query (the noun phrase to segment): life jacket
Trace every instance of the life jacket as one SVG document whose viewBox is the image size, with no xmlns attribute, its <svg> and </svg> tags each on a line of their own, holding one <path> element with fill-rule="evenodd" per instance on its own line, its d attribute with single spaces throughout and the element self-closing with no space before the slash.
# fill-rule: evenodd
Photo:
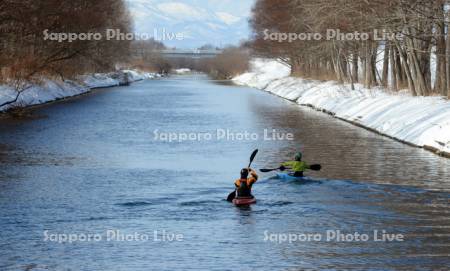
<svg viewBox="0 0 450 271">
<path fill-rule="evenodd" d="M 251 196 L 251 188 L 252 184 L 249 184 L 249 180 L 247 179 L 240 179 L 240 184 L 237 190 L 238 192 L 238 196 L 241 197 Z"/>
</svg>

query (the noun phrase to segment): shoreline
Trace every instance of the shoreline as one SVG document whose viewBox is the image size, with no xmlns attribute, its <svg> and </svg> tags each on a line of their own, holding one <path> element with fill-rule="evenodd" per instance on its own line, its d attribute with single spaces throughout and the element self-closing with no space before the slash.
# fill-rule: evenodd
<svg viewBox="0 0 450 271">
<path fill-rule="evenodd" d="M 88 91 L 73 95 L 57 98 L 56 99 L 41 103 L 28 105 L 24 107 L 20 107 L 21 112 L 27 112 L 28 110 L 32 110 L 47 106 L 61 102 L 73 100 L 92 94 L 96 91 L 114 87 L 126 87 L 129 85 L 113 85 L 111 86 L 102 86 L 90 88 Z M 3 111 L 0 111 L 0 119 L 3 118 L 8 117 L 9 114 L 14 115 L 13 111 L 19 108 L 10 108 Z M 139 80 L 131 82 L 129 84 L 145 80 L 147 79 L 141 79 L 143 80 Z"/>
<path fill-rule="evenodd" d="M 365 89 L 361 84 L 355 84 L 356 90 L 350 90 L 349 86 L 332 81 L 309 80 L 290 76 L 290 68 L 274 60 L 253 59 L 250 71 L 235 77 L 231 80 L 236 84 L 250 87 L 265 91 L 301 106 L 305 106 L 327 114 L 335 118 L 410 146 L 424 149 L 445 158 L 450 158 L 450 102 L 440 97 L 414 97 L 406 95 L 402 92 L 396 93 L 390 93 L 379 88 Z M 424 111 L 422 115 L 410 111 L 413 107 L 420 113 Z"/>
<path fill-rule="evenodd" d="M 42 84 L 32 84 L 29 89 L 23 91 L 15 102 L 0 107 L 0 115 L 7 114 L 16 109 L 23 110 L 53 103 L 81 96 L 90 93 L 94 90 L 99 89 L 120 86 L 126 86 L 134 82 L 150 79 L 160 78 L 161 74 L 141 72 L 136 70 L 122 70 L 117 72 L 107 73 L 98 73 L 87 75 L 79 76 L 77 81 L 67 80 L 63 81 L 43 79 Z M 16 92 L 11 86 L 5 85 L 0 85 L 0 104 L 14 99 Z"/>
</svg>

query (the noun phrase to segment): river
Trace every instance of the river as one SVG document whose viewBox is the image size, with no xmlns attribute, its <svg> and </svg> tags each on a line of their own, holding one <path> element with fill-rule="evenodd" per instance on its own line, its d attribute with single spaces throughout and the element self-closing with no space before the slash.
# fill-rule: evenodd
<svg viewBox="0 0 450 271">
<path fill-rule="evenodd" d="M 0 270 L 241 270 L 364 269 L 446 269 L 450 264 L 450 161 L 418 148 L 411 147 L 351 125 L 306 107 L 302 107 L 262 91 L 209 80 L 205 75 L 185 75 L 135 83 L 130 86 L 97 90 L 87 95 L 31 109 L 22 117 L 0 116 Z M 259 202 L 248 208 L 236 208 L 225 200 L 241 170 L 248 162 L 249 156 L 256 147 L 260 150 L 252 166 L 256 168 L 275 167 L 281 162 L 291 158 L 297 150 L 303 150 L 305 162 L 322 164 L 322 171 L 308 173 L 312 180 L 308 182 L 284 181 L 274 178 L 274 172 L 260 174 L 260 179 L 252 190 Z M 327 234 L 339 232 L 347 236 L 357 233 L 369 236 L 369 241 L 327 240 Z M 192 133 L 195 138 L 181 142 L 169 142 L 163 137 L 169 133 Z M 375 231 L 397 236 L 403 236 L 403 241 L 373 241 Z M 295 140 L 269 140 L 263 136 L 265 129 L 278 135 L 292 134 Z M 217 131 L 228 131 L 228 138 L 215 138 Z M 233 140 L 246 132 L 252 135 L 251 139 Z M 317 240 L 299 240 L 308 234 L 317 236 Z M 69 235 L 77 240 L 62 242 Z M 199 138 L 208 134 L 213 135 L 211 139 Z M 286 235 L 297 240 L 285 241 Z"/>
</svg>

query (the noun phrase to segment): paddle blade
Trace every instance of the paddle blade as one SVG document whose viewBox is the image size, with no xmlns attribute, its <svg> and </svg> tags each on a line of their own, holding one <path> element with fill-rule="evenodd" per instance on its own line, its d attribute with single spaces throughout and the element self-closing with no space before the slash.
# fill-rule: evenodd
<svg viewBox="0 0 450 271">
<path fill-rule="evenodd" d="M 317 171 L 321 170 L 321 165 L 319 164 L 312 164 L 314 165 L 310 165 L 310 169 L 313 170 Z"/>
<path fill-rule="evenodd" d="M 249 166 L 248 166 L 250 169 L 250 166 L 253 161 L 255 157 L 258 152 L 258 149 L 255 149 L 251 155 L 250 157 Z"/>
<path fill-rule="evenodd" d="M 270 172 L 274 170 L 277 170 L 275 169 L 259 169 L 260 172 Z"/>
<path fill-rule="evenodd" d="M 227 198 L 227 201 L 232 202 L 232 201 L 235 197 L 236 193 L 236 191 L 234 191 L 230 193 Z"/>
</svg>

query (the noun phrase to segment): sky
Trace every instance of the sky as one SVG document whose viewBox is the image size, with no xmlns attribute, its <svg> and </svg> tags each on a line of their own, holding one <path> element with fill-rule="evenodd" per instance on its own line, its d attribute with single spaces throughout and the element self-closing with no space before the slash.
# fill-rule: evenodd
<svg viewBox="0 0 450 271">
<path fill-rule="evenodd" d="M 237 45 L 240 41 L 248 38 L 249 34 L 248 20 L 250 16 L 254 0 L 177 0 L 173 1 L 165 0 L 126 0 L 133 18 L 135 31 L 143 37 L 150 36 L 162 41 L 166 46 L 181 48 L 196 48 L 206 44 L 211 44 L 215 46 L 221 47 L 232 44 Z"/>
</svg>

